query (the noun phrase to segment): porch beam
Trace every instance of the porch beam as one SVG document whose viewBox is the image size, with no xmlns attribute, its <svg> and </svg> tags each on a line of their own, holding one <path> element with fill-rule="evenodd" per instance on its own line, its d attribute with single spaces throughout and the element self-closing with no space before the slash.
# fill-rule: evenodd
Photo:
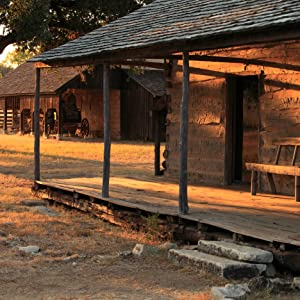
<svg viewBox="0 0 300 300">
<path fill-rule="evenodd" d="M 36 68 L 36 74 L 35 78 L 36 82 L 35 83 L 35 92 L 34 113 L 34 179 L 36 180 L 40 180 L 40 126 L 39 122 L 40 100 L 40 68 Z"/>
<path fill-rule="evenodd" d="M 104 107 L 103 111 L 104 125 L 104 156 L 103 165 L 102 192 L 102 196 L 108 198 L 109 196 L 109 190 L 110 168 L 110 155 L 111 147 L 110 124 L 110 110 L 109 87 L 109 65 L 105 64 L 103 64 L 103 101 Z"/>
<path fill-rule="evenodd" d="M 34 66 L 37 70 L 37 68 L 41 69 L 42 68 L 51 68 L 51 66 L 45 63 L 41 62 L 36 62 L 35 64 L 34 62 Z"/>
<path fill-rule="evenodd" d="M 149 67 L 149 68 L 165 70 L 169 68 L 168 67 L 165 63 L 155 62 L 144 61 L 126 60 L 124 60 L 119 61 L 114 61 L 113 64 L 115 65 L 132 66 Z"/>
<path fill-rule="evenodd" d="M 282 69 L 297 71 L 300 71 L 300 66 L 296 65 L 279 63 L 275 62 L 262 60 L 258 59 L 250 59 L 238 57 L 215 56 L 206 55 L 190 55 L 190 61 L 214 62 L 225 63 L 243 64 L 246 65 L 254 65 L 268 67 Z M 182 60 L 182 57 L 179 55 L 173 55 L 168 58 L 178 60 Z"/>
<path fill-rule="evenodd" d="M 188 206 L 187 183 L 188 176 L 187 173 L 188 149 L 188 117 L 189 95 L 189 53 L 184 51 L 183 56 L 183 91 L 180 108 L 180 171 L 179 169 L 180 174 L 179 199 L 179 214 L 188 214 Z"/>
</svg>

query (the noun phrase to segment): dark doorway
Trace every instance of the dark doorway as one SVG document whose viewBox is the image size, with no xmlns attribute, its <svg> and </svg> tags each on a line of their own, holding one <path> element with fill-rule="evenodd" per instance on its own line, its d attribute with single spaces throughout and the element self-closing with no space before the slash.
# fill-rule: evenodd
<svg viewBox="0 0 300 300">
<path fill-rule="evenodd" d="M 225 178 L 227 184 L 238 183 L 244 182 L 245 183 L 249 182 L 250 176 L 245 168 L 245 162 L 250 161 L 254 162 L 258 160 L 258 126 L 259 122 L 258 113 L 258 76 L 233 76 L 227 78 L 227 94 L 226 117 L 226 144 L 225 167 Z"/>
</svg>

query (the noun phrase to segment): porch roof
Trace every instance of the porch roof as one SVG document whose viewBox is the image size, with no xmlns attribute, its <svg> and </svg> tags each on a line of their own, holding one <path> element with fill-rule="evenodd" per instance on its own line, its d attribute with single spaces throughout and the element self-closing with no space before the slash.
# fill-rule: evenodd
<svg viewBox="0 0 300 300">
<path fill-rule="evenodd" d="M 295 35 L 295 31 L 300 24 L 300 1 L 295 0 L 187 0 L 157 0 L 152 3 L 139 9 L 134 12 L 77 39 L 35 57 L 31 61 L 55 65 L 60 63 L 64 64 L 81 63 L 87 63 L 87 57 L 90 63 L 94 63 L 100 60 L 118 59 L 123 58 L 153 57 L 183 50 L 204 49 L 237 45 L 248 42 L 260 42 L 264 39 L 269 39 L 277 37 L 277 40 L 288 38 Z M 285 28 L 284 32 L 280 31 Z M 193 43 L 197 42 L 197 46 Z"/>
</svg>

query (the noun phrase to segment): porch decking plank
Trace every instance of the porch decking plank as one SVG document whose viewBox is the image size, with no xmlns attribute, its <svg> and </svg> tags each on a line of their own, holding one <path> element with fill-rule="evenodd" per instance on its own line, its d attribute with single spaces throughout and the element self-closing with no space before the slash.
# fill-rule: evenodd
<svg viewBox="0 0 300 300">
<path fill-rule="evenodd" d="M 189 191 L 189 197 L 190 213 L 187 215 L 181 215 L 182 218 L 222 228 L 232 232 L 266 241 L 293 244 L 291 245 L 300 246 L 300 235 L 299 231 L 300 227 L 300 205 L 294 201 L 292 197 L 275 195 L 258 195 L 253 197 L 248 193 L 248 189 L 243 190 L 235 189 L 231 190 L 218 187 L 210 187 L 190 186 Z M 100 191 L 101 182 L 101 178 L 81 178 L 66 180 L 54 180 L 51 182 L 40 182 L 41 184 L 64 190 L 71 192 L 76 191 L 83 194 L 100 199 L 122 206 L 130 208 L 137 208 L 146 211 L 174 216 L 178 216 L 178 205 L 177 200 L 178 186 L 172 182 L 167 184 L 163 181 L 148 182 L 148 181 L 124 178 L 118 178 L 112 177 L 111 184 L 111 197 L 103 199 Z"/>
</svg>

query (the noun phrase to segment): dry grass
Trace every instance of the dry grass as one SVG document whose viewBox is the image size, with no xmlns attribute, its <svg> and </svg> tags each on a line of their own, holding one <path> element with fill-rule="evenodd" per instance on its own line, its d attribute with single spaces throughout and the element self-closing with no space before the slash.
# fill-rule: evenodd
<svg viewBox="0 0 300 300">
<path fill-rule="evenodd" d="M 100 262 L 94 259 L 100 255 L 114 255 L 120 251 L 131 250 L 135 243 L 159 243 L 159 241 L 149 237 L 146 233 L 139 233 L 114 227 L 102 221 L 76 211 L 66 210 L 61 207 L 52 207 L 59 216 L 49 216 L 36 212 L 32 208 L 22 205 L 22 200 L 34 198 L 31 192 L 33 173 L 33 137 L 0 136 L 0 248 L 0 299 L 175 299 L 209 299 L 207 292 L 208 286 L 215 282 L 214 278 L 205 274 L 199 274 L 192 271 L 175 267 L 167 261 L 165 253 L 140 259 L 134 257 L 110 259 Z M 94 177 L 101 175 L 101 163 L 103 152 L 103 144 L 99 142 L 42 140 L 41 145 L 42 175 L 44 179 L 80 177 Z M 116 176 L 131 176 L 131 174 L 152 174 L 153 162 L 153 146 L 149 144 L 114 143 L 112 147 L 112 173 Z M 41 248 L 41 256 L 24 255 L 18 251 L 18 246 L 37 245 Z M 75 257 L 69 261 L 63 261 L 68 256 Z"/>
<path fill-rule="evenodd" d="M 44 179 L 54 178 L 77 177 L 92 177 L 99 176 L 102 170 L 103 150 L 103 144 L 101 141 L 95 142 L 77 141 L 79 140 L 63 141 L 49 140 L 41 139 L 41 173 Z M 113 176 L 126 175 L 130 176 L 134 170 L 134 174 L 151 174 L 153 171 L 153 157 L 154 153 L 152 144 L 114 142 L 112 145 L 111 158 L 112 167 L 111 170 Z M 27 136 L 20 137 L 12 136 L 8 136 L 1 138 L 0 159 L 1 157 L 0 172 L 3 174 L 12 174 L 18 177 L 29 179 L 33 179 L 33 137 Z"/>
</svg>

